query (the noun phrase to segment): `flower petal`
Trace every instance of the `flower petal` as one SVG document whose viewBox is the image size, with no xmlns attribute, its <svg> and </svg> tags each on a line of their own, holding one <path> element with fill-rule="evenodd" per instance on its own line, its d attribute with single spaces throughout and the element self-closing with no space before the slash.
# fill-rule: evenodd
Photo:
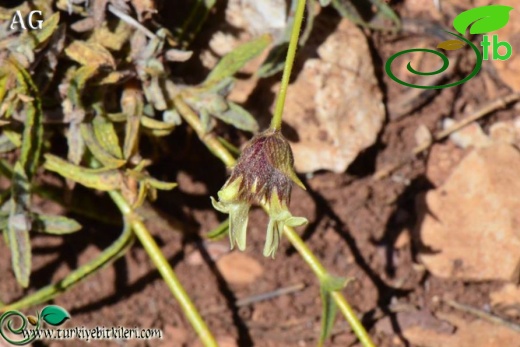
<svg viewBox="0 0 520 347">
<path fill-rule="evenodd" d="M 218 201 L 212 197 L 210 197 L 213 207 L 217 210 L 223 213 L 229 213 L 229 209 L 228 204 Z"/>
<path fill-rule="evenodd" d="M 227 202 L 235 201 L 239 200 L 239 195 L 240 185 L 242 181 L 242 177 L 239 177 L 231 182 L 228 180 L 224 186 L 224 187 L 219 190 L 218 195 L 220 201 Z"/>
<path fill-rule="evenodd" d="M 250 205 L 246 203 L 237 203 L 233 204 L 229 204 L 230 222 L 229 228 L 230 232 L 229 234 L 230 240 L 231 249 L 233 249 L 235 242 L 239 250 L 244 251 L 246 248 L 246 238 L 247 232 L 248 216 Z"/>
<path fill-rule="evenodd" d="M 278 221 L 270 219 L 267 230 L 266 239 L 263 254 L 266 257 L 270 257 L 274 258 L 276 252 L 278 247 L 281 236 L 281 231 L 283 230 L 284 222 L 282 221 Z"/>
</svg>

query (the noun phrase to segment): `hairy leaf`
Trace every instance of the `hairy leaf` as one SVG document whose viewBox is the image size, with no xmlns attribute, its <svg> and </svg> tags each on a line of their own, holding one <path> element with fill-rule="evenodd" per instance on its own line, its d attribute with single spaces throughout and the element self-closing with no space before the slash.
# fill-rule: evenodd
<svg viewBox="0 0 520 347">
<path fill-rule="evenodd" d="M 47 170 L 55 172 L 66 178 L 90 188 L 96 189 L 104 191 L 108 191 L 120 188 L 123 182 L 123 178 L 120 171 L 113 169 L 93 169 L 81 167 L 70 163 L 60 158 L 50 154 L 46 154 L 45 157 L 46 160 L 44 165 Z"/>
<path fill-rule="evenodd" d="M 88 123 L 82 123 L 80 126 L 81 135 L 86 145 L 92 154 L 98 161 L 102 163 L 104 167 L 109 168 L 117 168 L 123 166 L 126 162 L 125 160 L 119 159 L 115 157 L 110 153 L 99 143 L 94 131 L 92 124 Z"/>
<path fill-rule="evenodd" d="M 103 148 L 103 149 L 109 153 L 114 157 L 119 159 L 123 158 L 123 156 L 118 137 L 115 129 L 113 123 L 109 122 L 104 116 L 99 115 L 94 118 L 93 123 L 92 122 L 95 135 L 99 143 Z"/>
<path fill-rule="evenodd" d="M 239 129 L 255 133 L 258 132 L 259 128 L 258 124 L 255 118 L 246 110 L 237 104 L 228 101 L 229 109 L 221 113 L 215 113 L 214 116 L 229 124 L 230 124 Z"/>
<path fill-rule="evenodd" d="M 143 96 L 137 85 L 135 84 L 128 83 L 123 91 L 121 98 L 121 104 L 123 112 L 126 116 L 125 133 L 123 151 L 124 158 L 129 158 L 136 153 L 139 142 L 139 134 L 141 118 L 143 113 L 144 104 Z"/>
<path fill-rule="evenodd" d="M 29 283 L 29 278 L 31 270 L 31 247 L 29 237 L 29 233 L 31 226 L 31 221 L 29 213 L 29 208 L 30 198 L 29 191 L 30 187 L 28 178 L 20 161 L 17 161 L 14 167 L 14 173 L 12 178 L 11 191 L 11 202 L 7 230 L 7 237 L 11 252 L 12 264 L 16 279 L 21 286 L 27 287 Z"/>
<path fill-rule="evenodd" d="M 33 214 L 33 220 L 32 222 L 33 230 L 44 233 L 59 235 L 65 234 L 69 234 L 80 230 L 82 226 L 76 221 L 72 219 L 63 216 L 59 216 L 39 214 Z"/>
<path fill-rule="evenodd" d="M 36 170 L 38 164 L 43 138 L 42 112 L 38 89 L 34 84 L 30 75 L 25 69 L 14 60 L 10 60 L 17 72 L 17 77 L 18 83 L 25 87 L 32 97 L 32 101 L 29 101 L 26 105 L 26 111 L 22 141 L 20 158 L 19 160 L 29 181 L 30 181 Z"/>
<path fill-rule="evenodd" d="M 228 77 L 232 76 L 237 72 L 250 60 L 256 57 L 270 44 L 272 40 L 270 35 L 265 34 L 258 37 L 253 40 L 243 44 L 224 56 L 217 65 L 211 72 L 203 84 L 206 85 L 217 83 Z"/>
<path fill-rule="evenodd" d="M 115 62 L 113 57 L 109 51 L 98 43 L 94 43 L 77 40 L 74 40 L 66 49 L 65 47 L 65 52 L 68 57 L 82 65 L 86 66 L 90 66 L 98 68 L 104 66 L 108 66 L 115 69 Z"/>
</svg>

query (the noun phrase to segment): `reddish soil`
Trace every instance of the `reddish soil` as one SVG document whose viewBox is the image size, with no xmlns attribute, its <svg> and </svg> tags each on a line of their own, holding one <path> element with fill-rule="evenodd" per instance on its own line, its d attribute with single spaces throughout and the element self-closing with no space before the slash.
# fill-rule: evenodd
<svg viewBox="0 0 520 347">
<path fill-rule="evenodd" d="M 414 133 L 419 123 L 438 131 L 440 120 L 447 115 L 459 120 L 467 108 L 477 108 L 488 100 L 491 88 L 495 95 L 505 95 L 509 91 L 494 76 L 491 64 L 487 64 L 475 78 L 461 86 L 432 93 L 425 103 L 407 115 L 397 119 L 390 108 L 388 120 L 376 144 L 364 152 L 344 175 L 320 172 L 302 179 L 309 190 L 294 189 L 291 208 L 294 214 L 307 216 L 311 223 L 299 232 L 316 255 L 333 274 L 355 278 L 343 292 L 366 326 L 378 346 L 405 346 L 408 342 L 401 337 L 394 308 L 399 304 L 436 311 L 451 311 L 433 298 L 448 295 L 455 300 L 481 308 L 487 305 L 489 292 L 500 284 L 495 282 L 469 283 L 432 277 L 416 259 L 421 244 L 412 233 L 417 222 L 416 201 L 448 172 L 434 169 L 436 177 L 428 177 L 426 168 L 436 157 L 421 154 L 388 178 L 375 181 L 372 176 L 376 171 L 409 155 L 415 145 Z M 227 177 L 224 166 L 210 155 L 203 145 L 183 127 L 172 134 L 169 147 L 151 170 L 160 179 L 179 182 L 179 188 L 171 192 L 161 192 L 153 206 L 163 219 L 150 216 L 146 223 L 186 289 L 212 330 L 225 347 L 226 338 L 240 346 L 315 346 L 319 335 L 321 310 L 318 284 L 310 269 L 285 239 L 274 260 L 262 257 L 267 217 L 261 209 L 254 209 L 250 216 L 247 255 L 260 263 L 264 271 L 253 283 L 239 285 L 226 282 L 208 252 L 204 234 L 217 226 L 222 216 L 211 208 L 209 196 L 214 196 Z M 67 326 L 119 326 L 163 329 L 165 339 L 161 342 L 126 341 L 94 342 L 94 346 L 199 346 L 196 336 L 140 244 L 136 242 L 125 256 L 56 298 L 53 302 L 67 309 L 73 315 Z M 98 254 L 118 236 L 121 227 L 104 225 L 73 214 L 84 225 L 83 230 L 70 236 L 60 237 L 33 235 L 33 271 L 30 288 L 25 292 L 15 282 L 10 263 L 10 254 L 4 242 L 0 243 L 0 300 L 8 303 L 57 280 Z M 368 37 L 373 49 L 373 60 L 386 100 L 396 104 L 410 90 L 391 81 L 382 70 L 383 62 L 395 51 L 415 46 L 417 36 L 410 32 L 396 36 L 376 32 Z M 235 300 L 300 283 L 304 284 L 303 290 L 239 308 L 235 304 Z M 327 346 L 359 346 L 342 316 L 338 315 L 332 337 Z M 453 166 L 464 153 L 449 144 L 441 143 L 434 147 L 453 153 Z M 376 329 L 377 321 L 387 316 L 393 319 L 392 329 L 386 332 Z M 464 75 L 471 65 L 463 59 L 451 79 Z M 490 119 L 511 117 L 512 111 L 504 110 L 481 122 L 485 126 Z M 34 346 L 70 346 L 72 342 L 34 342 Z M 202 262 L 193 264 L 187 261 L 195 253 L 201 253 Z M 439 38 L 420 36 L 430 46 L 434 47 Z M 395 6 L 404 18 L 410 15 L 401 3 Z M 87 346 L 84 342 L 74 341 L 73 346 Z M 435 23 L 426 13 L 423 18 L 429 23 Z M 228 239 L 216 241 L 227 247 Z M 439 24 L 447 26 L 451 21 L 447 19 Z M 33 309 L 22 310 L 29 315 Z"/>
</svg>

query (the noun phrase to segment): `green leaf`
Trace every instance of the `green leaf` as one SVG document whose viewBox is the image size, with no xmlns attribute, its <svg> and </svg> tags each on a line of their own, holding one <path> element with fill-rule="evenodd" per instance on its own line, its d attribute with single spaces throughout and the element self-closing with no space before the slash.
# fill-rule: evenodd
<svg viewBox="0 0 520 347">
<path fill-rule="evenodd" d="M 100 145 L 109 153 L 114 157 L 119 159 L 123 158 L 123 155 L 115 128 L 112 122 L 100 114 L 93 119 L 93 126 L 95 135 Z M 101 114 L 101 109 L 97 111 Z"/>
<path fill-rule="evenodd" d="M 226 78 L 234 75 L 238 71 L 250 60 L 258 56 L 271 42 L 271 35 L 265 34 L 241 45 L 223 57 L 217 65 L 211 72 L 203 84 L 206 85 L 217 83 Z"/>
<path fill-rule="evenodd" d="M 64 309 L 62 307 L 55 305 L 49 305 L 44 308 L 41 313 L 41 318 L 47 323 L 54 326 L 58 326 L 62 324 L 67 320 L 71 318 L 70 314 Z"/>
<path fill-rule="evenodd" d="M 55 172 L 66 178 L 81 184 L 87 187 L 104 191 L 108 191 L 116 189 L 120 189 L 123 183 L 123 178 L 120 171 L 113 169 L 91 169 L 78 166 L 70 163 L 60 158 L 50 154 L 46 154 L 45 157 L 46 160 L 44 166 L 47 170 Z"/>
<path fill-rule="evenodd" d="M 195 36 L 199 31 L 217 0 L 196 0 L 189 14 L 183 24 L 179 34 L 179 42 L 182 42 L 182 46 L 185 47 L 193 40 Z"/>
<path fill-rule="evenodd" d="M 32 98 L 32 101 L 26 104 L 26 114 L 22 139 L 21 153 L 19 159 L 29 181 L 30 181 L 38 165 L 43 138 L 42 111 L 38 88 L 34 84 L 30 75 L 22 66 L 13 59 L 11 59 L 11 62 L 17 71 L 17 77 L 18 83 L 25 87 Z"/>
<path fill-rule="evenodd" d="M 81 97 L 84 88 L 88 80 L 95 76 L 99 71 L 97 66 L 93 65 L 88 65 L 81 67 L 72 73 L 69 89 L 67 93 L 67 99 L 64 101 L 68 101 L 71 105 L 65 105 L 69 108 L 73 109 L 78 108 L 83 109 L 83 103 Z M 65 106 L 63 111 L 67 112 L 68 111 Z"/>
<path fill-rule="evenodd" d="M 20 161 L 17 161 L 14 167 L 14 173 L 12 178 L 11 189 L 12 193 L 7 230 L 8 243 L 10 247 L 11 253 L 12 264 L 15 276 L 20 285 L 24 287 L 28 287 L 31 268 L 31 247 L 29 237 L 29 233 L 31 226 L 31 220 L 28 212 L 30 201 L 29 188 L 29 181 Z"/>
<path fill-rule="evenodd" d="M 11 151 L 17 148 L 16 144 L 14 144 L 5 134 L 1 134 L 3 135 L 0 135 L 0 153 L 6 153 Z"/>
<path fill-rule="evenodd" d="M 228 235 L 229 231 L 229 218 L 228 218 L 220 224 L 214 229 L 207 234 L 206 237 L 207 238 L 214 241 L 222 238 Z"/>
<path fill-rule="evenodd" d="M 262 78 L 269 77 L 283 70 L 285 62 L 285 57 L 287 53 L 289 43 L 288 39 L 280 43 L 271 49 L 266 59 L 261 66 L 257 72 L 257 76 Z"/>
<path fill-rule="evenodd" d="M 321 294 L 322 306 L 321 329 L 318 346 L 322 347 L 324 343 L 329 336 L 332 330 L 336 316 L 337 312 L 337 305 L 333 299 L 330 291 L 325 290 L 321 287 L 320 294 Z"/>
<path fill-rule="evenodd" d="M 331 0 L 319 0 L 320 5 L 324 7 L 329 5 L 331 2 Z"/>
<path fill-rule="evenodd" d="M 81 229 L 82 227 L 78 222 L 72 219 L 63 216 L 59 216 L 38 214 L 33 214 L 33 230 L 39 232 L 57 235 L 68 234 L 75 232 Z"/>
<path fill-rule="evenodd" d="M 100 67 L 107 66 L 115 68 L 115 62 L 113 57 L 109 51 L 98 43 L 87 42 L 79 40 L 74 40 L 66 49 L 65 47 L 65 52 L 68 57 L 82 65 L 87 66 L 99 68 Z"/>
<path fill-rule="evenodd" d="M 60 18 L 60 12 L 56 12 L 48 18 L 43 22 L 42 29 L 36 31 L 36 46 L 40 45 L 43 42 L 50 38 L 55 31 L 58 27 L 59 22 Z"/>
<path fill-rule="evenodd" d="M 347 18 L 352 22 L 363 27 L 378 30 L 386 30 L 390 29 L 397 32 L 401 26 L 401 21 L 394 11 L 383 0 L 369 0 L 377 9 L 376 16 L 373 18 L 381 17 L 381 16 L 393 22 L 393 27 L 388 27 L 388 25 L 378 25 L 365 21 L 362 15 L 353 4 L 352 2 L 345 0 L 332 0 L 332 5 L 338 12 L 341 16 Z"/>
<path fill-rule="evenodd" d="M 221 113 L 215 114 L 213 115 L 226 123 L 230 124 L 239 129 L 255 133 L 260 129 L 256 120 L 250 113 L 240 106 L 232 102 L 228 102 L 229 109 Z"/>
<path fill-rule="evenodd" d="M 128 159 L 137 151 L 139 140 L 139 134 L 141 118 L 143 113 L 144 103 L 142 92 L 137 85 L 128 85 L 123 91 L 121 98 L 121 103 L 123 112 L 126 116 L 125 133 L 124 145 L 123 146 L 124 158 Z"/>
<path fill-rule="evenodd" d="M 336 316 L 337 310 L 337 305 L 332 296 L 332 292 L 341 290 L 346 286 L 349 280 L 345 278 L 327 275 L 325 278 L 320 280 L 320 292 L 322 300 L 322 308 L 321 331 L 318 346 L 322 346 L 327 338 L 328 338 L 332 330 Z"/>
<path fill-rule="evenodd" d="M 453 39 L 455 40 L 450 40 L 444 41 L 438 44 L 437 47 L 437 48 L 447 50 L 456 50 L 461 48 L 465 46 L 465 44 L 463 41 L 457 40 Z"/>
<path fill-rule="evenodd" d="M 513 8 L 513 7 L 501 5 L 489 5 L 475 8 L 460 13 L 453 21 L 453 26 L 460 34 L 464 35 L 468 27 L 471 25 L 470 32 L 472 34 L 483 34 L 498 30 L 505 26 L 508 22 L 510 17 L 509 13 Z"/>
<path fill-rule="evenodd" d="M 298 0 L 291 0 L 291 7 L 288 12 L 288 15 L 283 34 L 275 44 L 273 48 L 270 51 L 267 57 L 258 71 L 256 75 L 262 78 L 269 77 L 283 70 L 287 53 L 289 43 L 294 25 L 296 9 Z M 305 28 L 301 34 L 298 42 L 300 47 L 304 45 L 308 38 L 312 30 L 314 23 L 315 11 L 313 2 L 307 2 L 307 17 L 305 21 Z"/>
<path fill-rule="evenodd" d="M 338 291 L 344 289 L 350 280 L 346 278 L 342 277 L 337 277 L 329 275 L 324 278 L 321 281 L 321 285 L 325 291 Z"/>
<path fill-rule="evenodd" d="M 174 182 L 166 182 L 158 180 L 152 177 L 147 177 L 145 180 L 147 184 L 148 184 L 152 187 L 161 190 L 169 190 L 173 189 L 178 186 L 178 184 Z"/>
<path fill-rule="evenodd" d="M 125 160 L 114 157 L 111 153 L 107 152 L 103 146 L 99 143 L 94 131 L 92 124 L 86 123 L 80 124 L 80 129 L 81 135 L 86 145 L 92 154 L 98 161 L 102 163 L 104 167 L 109 168 L 117 168 L 123 166 L 126 162 Z"/>
</svg>

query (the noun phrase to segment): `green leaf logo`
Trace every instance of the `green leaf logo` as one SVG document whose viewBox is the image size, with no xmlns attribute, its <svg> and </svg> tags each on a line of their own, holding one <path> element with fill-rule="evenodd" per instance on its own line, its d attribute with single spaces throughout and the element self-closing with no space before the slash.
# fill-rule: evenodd
<svg viewBox="0 0 520 347">
<path fill-rule="evenodd" d="M 509 22 L 509 13 L 513 8 L 513 7 L 501 5 L 490 5 L 486 6 L 483 6 L 468 10 L 463 12 L 456 17 L 453 22 L 453 27 L 464 36 L 466 29 L 471 25 L 470 32 L 472 34 L 485 34 L 502 28 Z"/>
<path fill-rule="evenodd" d="M 53 305 L 49 305 L 44 308 L 41 313 L 42 319 L 47 323 L 54 326 L 58 326 L 62 324 L 66 320 L 71 318 L 69 313 L 64 309 L 59 306 Z"/>
</svg>

